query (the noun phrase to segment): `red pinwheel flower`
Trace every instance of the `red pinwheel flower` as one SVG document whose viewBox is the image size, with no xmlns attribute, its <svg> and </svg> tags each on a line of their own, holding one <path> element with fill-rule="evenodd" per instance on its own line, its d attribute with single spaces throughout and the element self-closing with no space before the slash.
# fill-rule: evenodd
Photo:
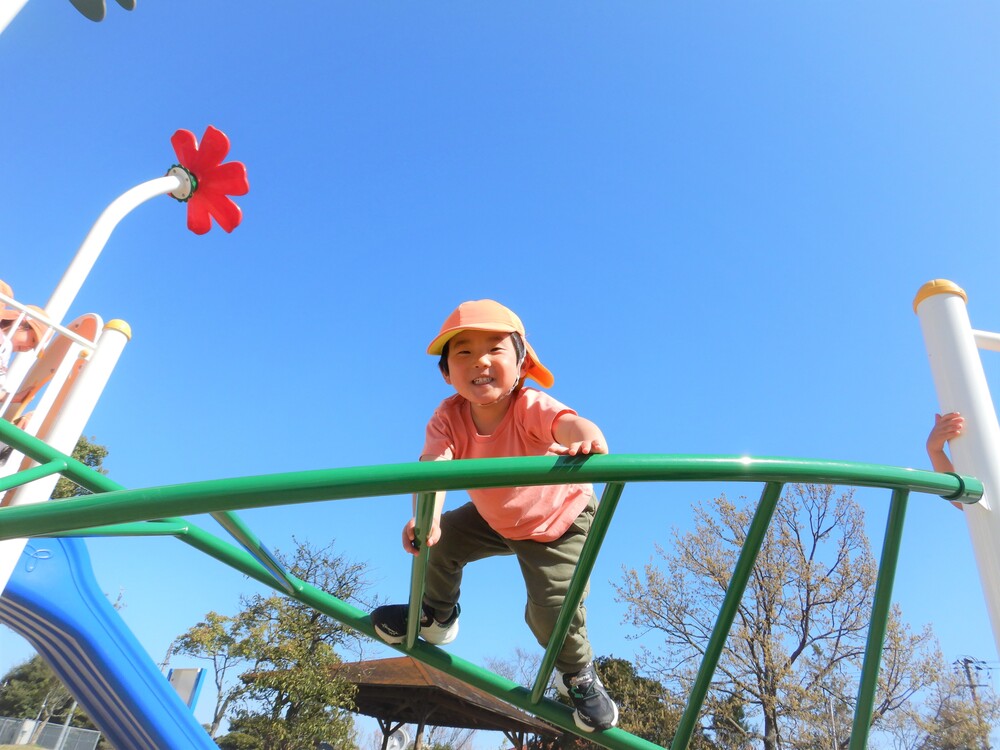
<svg viewBox="0 0 1000 750">
<path fill-rule="evenodd" d="M 242 210 L 227 196 L 232 195 L 245 195 L 249 190 L 245 164 L 238 162 L 221 163 L 231 149 L 229 139 L 224 133 L 210 125 L 204 133 L 200 147 L 193 133 L 184 129 L 177 130 L 170 139 L 180 164 L 173 167 L 167 174 L 186 175 L 189 183 L 170 195 L 187 204 L 187 227 L 197 234 L 205 234 L 210 230 L 212 217 L 228 234 L 242 221 Z"/>
</svg>

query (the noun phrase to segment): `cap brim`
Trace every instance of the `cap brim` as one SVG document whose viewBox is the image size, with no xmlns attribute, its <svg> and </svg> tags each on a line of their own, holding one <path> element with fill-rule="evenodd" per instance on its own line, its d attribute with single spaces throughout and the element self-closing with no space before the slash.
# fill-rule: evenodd
<svg viewBox="0 0 1000 750">
<path fill-rule="evenodd" d="M 427 349 L 427 353 L 433 355 L 441 355 L 445 344 L 461 332 L 466 330 L 489 331 L 501 333 L 509 333 L 518 332 L 517 328 L 513 326 L 507 326 L 495 323 L 491 324 L 478 325 L 472 324 L 459 326 L 440 333 L 429 345 Z"/>
<path fill-rule="evenodd" d="M 38 340 L 40 342 L 47 329 L 47 326 L 30 317 L 25 317 L 23 322 L 30 327 Z M 16 320 L 23 314 L 20 310 L 8 307 L 0 309 L 0 320 Z"/>
</svg>

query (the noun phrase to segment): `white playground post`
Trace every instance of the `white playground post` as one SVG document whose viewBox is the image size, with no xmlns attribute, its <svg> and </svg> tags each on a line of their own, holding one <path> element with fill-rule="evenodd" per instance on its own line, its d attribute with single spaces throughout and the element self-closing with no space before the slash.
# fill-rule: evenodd
<svg viewBox="0 0 1000 750">
<path fill-rule="evenodd" d="M 123 320 L 112 320 L 105 325 L 88 364 L 80 373 L 58 415 L 49 433 L 43 437 L 50 446 L 66 454 L 71 453 L 105 388 L 126 344 L 131 338 L 131 329 Z M 60 475 L 51 475 L 18 488 L 10 505 L 20 505 L 45 501 L 49 498 Z M 0 594 L 6 586 L 26 543 L 27 539 L 11 539 L 0 542 Z"/>
<path fill-rule="evenodd" d="M 922 285 L 912 305 L 919 318 L 942 413 L 960 412 L 966 419 L 963 434 L 949 445 L 956 472 L 980 478 L 984 486 L 984 496 L 977 504 L 963 506 L 996 645 L 1000 654 L 1000 428 L 977 346 L 981 340 L 985 348 L 993 348 L 986 343 L 997 335 L 973 331 L 969 318 L 966 292 L 951 281 L 935 280 Z"/>
</svg>

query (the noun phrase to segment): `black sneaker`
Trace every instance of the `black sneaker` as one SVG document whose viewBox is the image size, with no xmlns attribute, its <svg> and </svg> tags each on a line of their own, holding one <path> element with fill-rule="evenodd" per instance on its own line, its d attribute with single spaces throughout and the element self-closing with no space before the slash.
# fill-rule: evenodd
<svg viewBox="0 0 1000 750">
<path fill-rule="evenodd" d="M 409 605 L 400 604 L 382 606 L 375 609 L 370 616 L 375 630 L 381 639 L 390 644 L 401 644 L 406 638 Z M 451 615 L 445 622 L 439 622 L 434 619 L 432 611 L 425 603 L 422 607 L 421 625 L 419 634 L 422 639 L 433 645 L 446 645 L 457 638 L 459 627 L 458 620 L 461 608 L 457 603 Z"/>
<path fill-rule="evenodd" d="M 573 716 L 576 725 L 585 732 L 607 729 L 617 724 L 619 714 L 617 706 L 608 694 L 597 674 L 592 663 L 588 663 L 584 668 L 574 673 L 556 673 L 556 686 L 559 693 L 570 698 L 575 708 Z"/>
</svg>

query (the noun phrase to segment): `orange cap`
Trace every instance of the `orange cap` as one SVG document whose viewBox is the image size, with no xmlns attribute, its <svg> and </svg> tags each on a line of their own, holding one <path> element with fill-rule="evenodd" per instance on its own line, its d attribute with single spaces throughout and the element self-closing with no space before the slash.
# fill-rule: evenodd
<svg viewBox="0 0 1000 750">
<path fill-rule="evenodd" d="M 523 323 L 515 313 L 496 301 L 486 299 L 464 302 L 450 314 L 443 324 L 438 335 L 427 348 L 427 354 L 440 355 L 446 343 L 461 331 L 471 330 L 519 333 L 526 347 L 525 377 L 530 377 L 544 387 L 551 387 L 554 381 L 554 376 L 539 360 L 536 353 L 527 341 Z"/>
<path fill-rule="evenodd" d="M 0 293 L 1 293 L 11 298 L 14 298 L 13 290 L 7 283 L 0 279 Z M 0 302 L 0 306 L 6 306 L 6 303 Z"/>
<path fill-rule="evenodd" d="M 42 338 L 48 327 L 35 319 L 27 316 L 22 320 L 22 325 L 27 324 L 32 330 L 35 335 L 37 340 L 36 344 L 41 342 Z M 0 311 L 0 320 L 15 320 L 22 315 L 20 310 L 13 308 L 5 308 Z M 42 309 L 34 305 L 26 305 L 27 309 L 44 316 L 45 314 Z"/>
</svg>

